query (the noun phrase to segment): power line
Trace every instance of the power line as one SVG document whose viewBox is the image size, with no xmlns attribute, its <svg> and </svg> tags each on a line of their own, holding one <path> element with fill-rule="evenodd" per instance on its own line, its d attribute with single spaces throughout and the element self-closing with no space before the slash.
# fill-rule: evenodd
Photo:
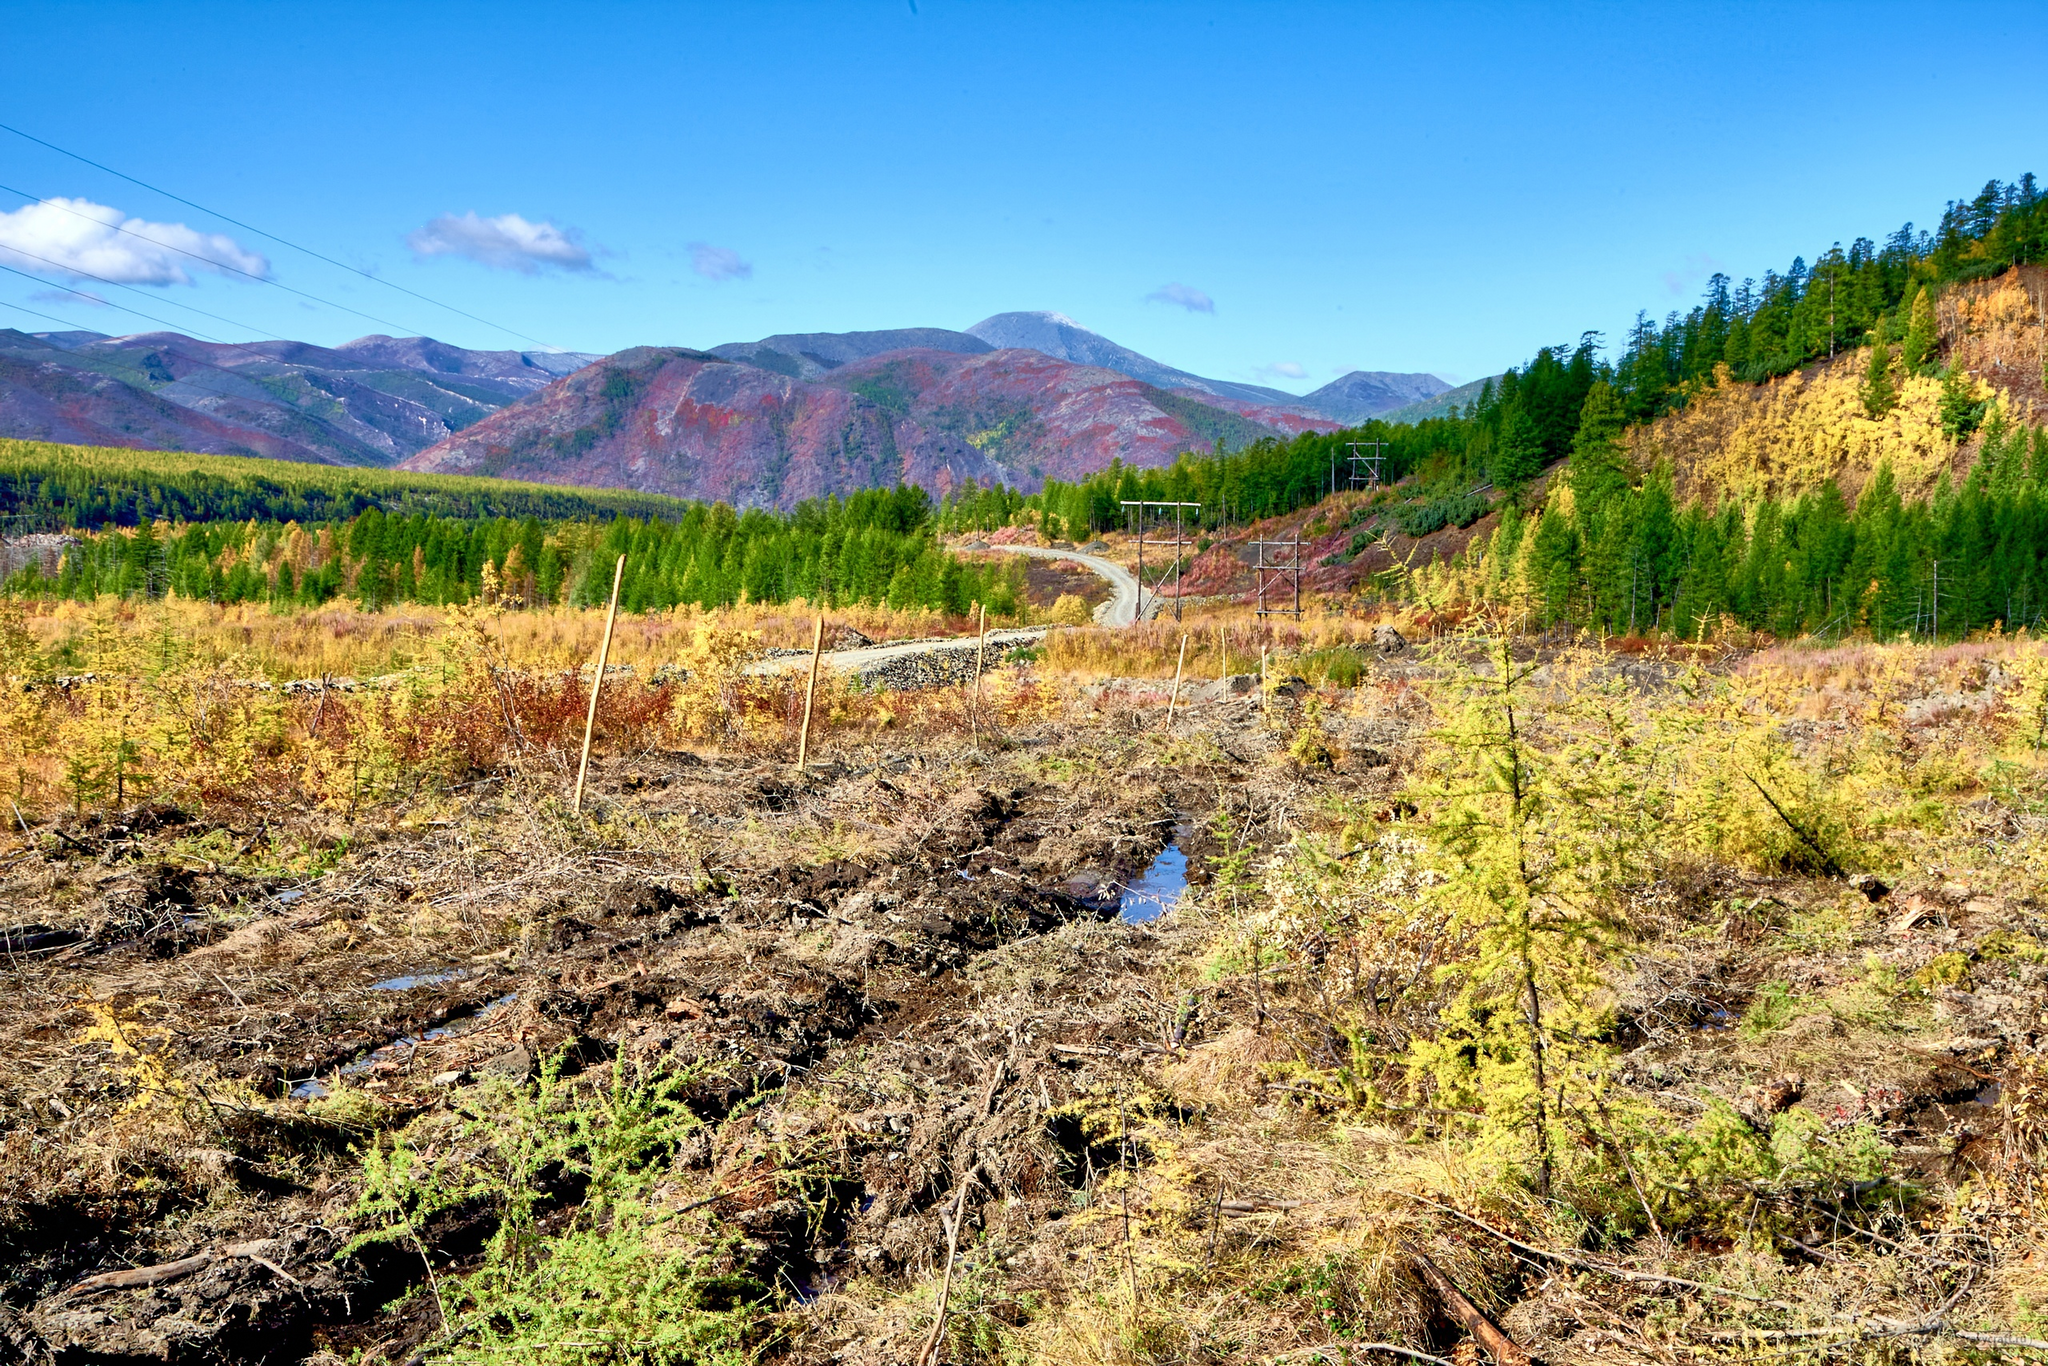
<svg viewBox="0 0 2048 1366">
<path fill-rule="evenodd" d="M 144 370 L 96 354 L 92 358 L 97 365 L 82 365 L 73 360 L 73 368 L 103 375 L 107 371 L 122 371 L 141 378 L 145 383 L 133 386 L 149 397 L 158 397 L 157 392 L 148 387 L 148 382 L 161 382 Z M 200 392 L 226 399 L 244 402 L 264 402 L 265 400 L 253 398 L 246 392 L 233 392 L 203 385 L 188 377 L 173 374 L 172 382 L 185 385 Z M 239 384 L 252 385 L 254 381 L 232 369 L 190 355 L 181 351 L 173 351 L 173 356 L 187 364 L 212 370 L 237 380 Z M 0 307 L 5 307 L 79 331 L 93 331 L 70 320 L 64 319 L 4 300 L 0 300 Z M 197 408 L 189 408 L 192 412 L 221 421 L 235 422 L 265 436 L 288 441 L 292 439 L 262 429 L 240 419 L 220 417 Z M 31 334 L 17 333 L 22 337 L 68 358 L 76 354 Z M 304 410 L 287 401 L 282 404 L 289 411 L 305 416 Z M 151 316 L 116 304 L 107 304 L 112 307 L 144 317 Z M 247 347 L 255 343 L 217 343 L 229 347 Z M 80 291 L 66 290 L 88 299 L 95 297 Z M 261 357 L 279 364 L 291 364 L 266 356 Z M 165 399 L 179 407 L 190 407 L 175 400 Z M 39 283 L 50 283 L 31 276 L 24 276 Z M 0 270 L 12 269 L 0 266 Z M 14 274 L 25 274 L 15 270 Z"/>
<path fill-rule="evenodd" d="M 326 299 L 285 284 L 273 278 L 247 271 L 222 261 L 166 243 L 118 224 L 110 224 L 92 215 L 82 213 L 56 201 L 1 184 L 0 190 L 115 230 L 164 249 L 183 255 L 212 267 L 281 289 L 286 292 L 394 329 L 401 333 L 424 335 L 423 330 Z M 5 247 L 0 249 L 21 254 L 18 248 Z"/>
<path fill-rule="evenodd" d="M 59 262 L 13 247 L 0 247 L 0 251 L 44 263 L 53 269 L 139 294 L 145 297 L 154 297 L 135 287 Z M 252 331 L 262 331 L 263 329 L 253 328 L 248 325 L 176 300 L 167 298 L 173 305 L 204 316 Z M 255 343 L 228 343 L 195 331 L 192 335 L 221 345 L 236 346 L 247 346 Z M 67 288 L 54 282 L 44 282 L 55 288 Z M 108 306 L 120 308 L 122 306 L 109 303 Z M 22 274 L 26 272 L 15 272 Z"/>
<path fill-rule="evenodd" d="M 99 299 L 95 296 L 70 287 L 56 284 L 10 266 L 0 265 L 0 271 L 5 271 L 43 286 L 62 290 L 93 302 L 120 310 L 172 328 L 186 325 L 163 319 L 130 307 Z M 201 339 L 224 345 L 236 345 L 222 342 L 217 339 L 201 335 Z"/>
<path fill-rule="evenodd" d="M 4 307 L 79 331 L 92 331 L 81 327 L 75 322 L 4 300 L 0 300 L 0 307 Z M 201 392 L 228 399 L 248 400 L 246 395 L 208 387 L 191 380 L 174 376 L 174 382 L 188 385 Z M 107 370 L 116 370 L 140 377 L 146 381 L 153 379 L 146 371 L 95 355 L 96 361 Z M 215 370 L 248 384 L 247 379 L 226 368 L 185 355 L 180 355 L 180 359 L 192 364 Z M 65 357 L 70 357 L 73 353 L 32 334 L 16 333 L 25 339 Z M 97 374 L 105 374 L 103 370 L 95 366 L 82 366 L 74 364 L 74 368 Z M 156 392 L 143 385 L 133 385 L 141 392 L 151 397 L 157 397 Z M 198 409 L 191 409 L 203 416 L 215 417 Z M 163 400 L 181 408 L 187 405 L 176 404 L 174 400 Z M 216 416 L 215 420 L 230 421 L 235 419 L 223 419 Z M 116 376 L 105 375 L 119 382 Z"/>
<path fill-rule="evenodd" d="M 560 351 L 564 349 L 473 314 L 340 261 L 190 200 L 1 122 L 0 129 L 209 215 L 324 262 L 498 330 L 551 350 Z"/>
</svg>

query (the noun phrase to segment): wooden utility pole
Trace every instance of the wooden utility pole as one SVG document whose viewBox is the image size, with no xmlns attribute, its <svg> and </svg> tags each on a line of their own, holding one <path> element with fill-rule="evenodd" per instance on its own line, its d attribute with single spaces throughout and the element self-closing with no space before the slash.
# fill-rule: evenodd
<svg viewBox="0 0 2048 1366">
<path fill-rule="evenodd" d="M 804 774 L 807 758 L 808 738 L 811 722 L 815 690 L 819 669 L 822 640 L 822 613 L 815 618 L 814 635 L 800 734 L 797 773 L 800 779 Z"/>
<path fill-rule="evenodd" d="M 605 626 L 593 681 L 572 806 L 572 815 L 580 816 L 581 798 L 584 790 L 598 700 L 607 665 L 609 646 L 613 632 L 625 557 L 622 552 L 617 559 Z"/>
</svg>

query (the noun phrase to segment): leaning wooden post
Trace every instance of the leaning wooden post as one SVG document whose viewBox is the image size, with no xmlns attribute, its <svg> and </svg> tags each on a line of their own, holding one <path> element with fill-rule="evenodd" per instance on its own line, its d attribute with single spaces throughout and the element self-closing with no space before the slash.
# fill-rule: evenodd
<svg viewBox="0 0 2048 1366">
<path fill-rule="evenodd" d="M 814 697 L 819 668 L 822 640 L 822 614 L 818 614 L 814 627 L 814 638 L 800 734 L 797 773 L 800 778 L 805 770 L 807 759 L 808 737 L 811 724 Z"/>
<path fill-rule="evenodd" d="M 590 698 L 576 784 L 572 804 L 572 814 L 580 816 L 581 797 L 584 789 L 598 700 L 607 664 L 609 645 L 613 632 L 625 557 L 622 552 L 617 560 L 604 631 Z"/>
<path fill-rule="evenodd" d="M 1228 676 L 1227 659 L 1227 640 L 1226 629 L 1223 623 L 1219 622 L 1217 626 L 1217 634 L 1219 653 L 1219 682 L 1227 683 Z"/>
<path fill-rule="evenodd" d="M 974 745 L 979 746 L 979 713 L 981 697 L 981 679 L 984 665 L 986 634 L 986 605 L 982 604 L 978 607 L 979 615 L 978 635 L 971 712 L 971 719 Z"/>
<path fill-rule="evenodd" d="M 1179 655 L 1173 687 L 1170 693 L 1168 710 L 1166 716 L 1167 723 L 1170 727 L 1177 701 L 1178 690 L 1183 676 L 1188 639 L 1187 635 L 1183 634 L 1180 642 Z"/>
</svg>

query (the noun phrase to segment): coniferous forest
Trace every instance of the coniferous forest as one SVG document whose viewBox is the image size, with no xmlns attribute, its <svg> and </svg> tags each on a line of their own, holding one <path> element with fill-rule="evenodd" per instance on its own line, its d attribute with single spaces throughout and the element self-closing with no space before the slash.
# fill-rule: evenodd
<svg viewBox="0 0 2048 1366">
<path fill-rule="evenodd" d="M 1347 486 L 1352 442 L 1380 442 L 1388 483 L 1413 478 L 1410 501 L 1384 520 L 1413 536 L 1500 510 L 1499 526 L 1480 546 L 1494 590 L 1512 575 L 1536 621 L 1624 632 L 1657 628 L 1686 637 L 1712 633 L 1721 616 L 1776 634 L 1853 632 L 1954 637 L 1993 626 L 2039 626 L 2048 597 L 2048 436 L 2033 414 L 2010 411 L 1981 381 L 1943 362 L 1937 307 L 1942 290 L 2048 259 L 2048 200 L 2031 174 L 1949 205 L 1933 233 L 1903 227 L 1879 244 L 1865 238 L 1739 284 L 1717 273 L 1697 306 L 1660 324 L 1640 315 L 1616 361 L 1603 360 L 1598 334 L 1544 349 L 1447 417 L 1262 443 L 1225 455 L 1188 455 L 1164 471 L 1121 467 L 1024 497 L 1008 489 L 960 489 L 941 512 L 948 527 L 991 530 L 1021 515 L 1038 517 L 1048 535 L 1081 535 L 1125 525 L 1122 500 L 1167 499 L 1202 503 L 1201 524 L 1212 528 L 1287 514 Z M 1939 426 L 1951 441 L 1980 441 L 1973 468 L 1924 497 L 1909 497 L 1882 467 L 1851 503 L 1831 482 L 1786 498 L 1683 497 L 1669 469 L 1636 469 L 1627 456 L 1627 432 L 1728 386 L 1755 385 L 1848 352 L 1866 352 L 1860 401 L 1869 417 L 1882 418 L 1911 379 L 1939 382 Z M 1528 486 L 1554 463 L 1567 460 L 1569 499 L 1531 500 Z"/>
</svg>

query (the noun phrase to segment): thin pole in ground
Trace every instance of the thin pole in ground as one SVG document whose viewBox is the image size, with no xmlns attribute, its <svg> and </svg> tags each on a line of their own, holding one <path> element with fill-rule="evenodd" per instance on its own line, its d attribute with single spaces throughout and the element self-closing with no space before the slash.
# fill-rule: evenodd
<svg viewBox="0 0 2048 1366">
<path fill-rule="evenodd" d="M 815 618 L 814 635 L 800 734 L 797 773 L 800 778 L 804 774 L 807 760 L 808 738 L 812 717 L 815 689 L 818 676 L 822 641 L 822 613 Z"/>
<path fill-rule="evenodd" d="M 613 635 L 618 599 L 626 556 L 622 552 L 617 559 L 605 626 L 593 681 L 572 806 L 572 815 L 580 816 L 581 798 L 584 790 L 598 700 L 608 660 L 609 645 Z"/>
<path fill-rule="evenodd" d="M 979 716 L 981 697 L 981 681 L 984 663 L 986 636 L 986 605 L 980 603 L 977 648 L 973 686 L 973 699 L 971 712 L 974 744 L 979 748 Z"/>
<path fill-rule="evenodd" d="M 1183 633 L 1179 648 L 1179 655 L 1173 687 L 1170 693 L 1168 710 L 1166 716 L 1167 723 L 1170 727 L 1184 670 L 1188 639 L 1187 635 Z"/>
</svg>

